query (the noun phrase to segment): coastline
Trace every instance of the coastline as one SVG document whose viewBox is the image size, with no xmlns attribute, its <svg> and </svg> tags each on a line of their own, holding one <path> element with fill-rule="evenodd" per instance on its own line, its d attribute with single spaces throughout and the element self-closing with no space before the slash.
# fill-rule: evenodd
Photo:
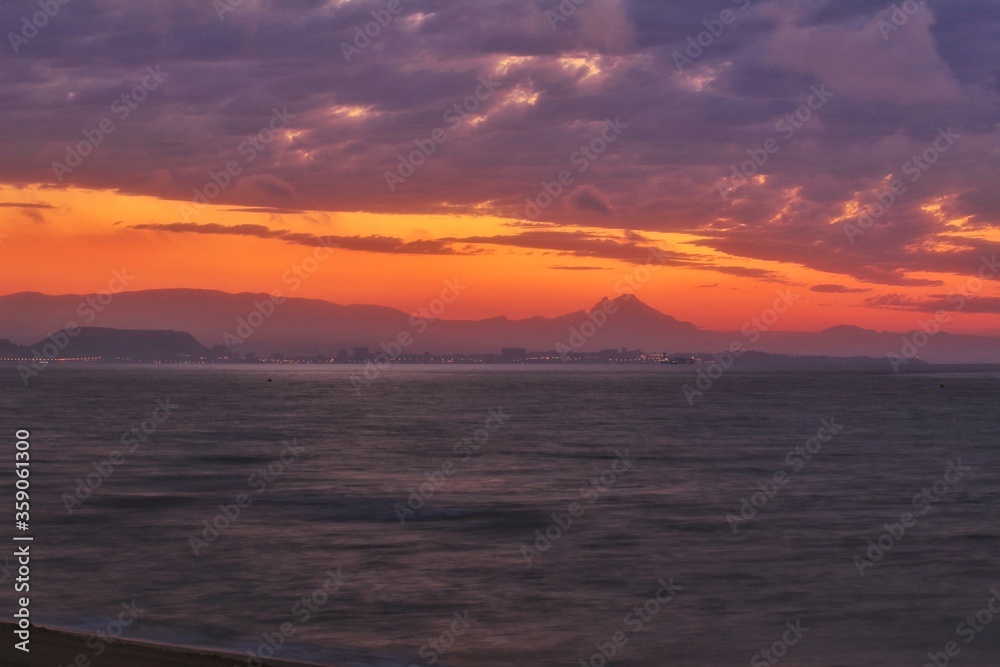
<svg viewBox="0 0 1000 667">
<path fill-rule="evenodd" d="M 0 664 L 7 665 L 41 666 L 54 667 L 58 666 L 74 667 L 98 664 L 104 667 L 198 667 L 230 667 L 246 663 L 246 656 L 235 653 L 204 648 L 174 645 L 153 642 L 118 639 L 108 643 L 101 657 L 94 656 L 94 650 L 86 646 L 87 634 L 73 631 L 36 626 L 32 626 L 30 654 L 14 648 L 14 623 L 3 621 L 0 625 L 7 640 L 0 645 Z M 263 662 L 263 667 L 338 667 L 332 663 L 320 663 L 270 659 Z M 82 655 L 86 660 L 77 660 Z"/>
</svg>

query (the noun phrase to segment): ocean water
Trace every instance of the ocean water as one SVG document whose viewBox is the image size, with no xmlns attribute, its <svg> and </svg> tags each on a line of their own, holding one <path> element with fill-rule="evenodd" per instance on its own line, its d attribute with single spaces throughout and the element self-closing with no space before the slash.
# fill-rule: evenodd
<svg viewBox="0 0 1000 667">
<path fill-rule="evenodd" d="M 759 665 L 814 666 L 923 665 L 955 641 L 949 665 L 1000 665 L 1000 621 L 987 606 L 1000 584 L 1000 374 L 728 373 L 689 405 L 682 388 L 696 379 L 691 367 L 397 367 L 355 390 L 359 367 L 51 365 L 24 388 L 12 367 L 0 368 L 4 447 L 3 488 L 12 497 L 14 432 L 31 431 L 32 610 L 35 623 L 114 634 L 122 603 L 135 602 L 140 618 L 123 629 L 128 637 L 226 649 L 258 652 L 266 634 L 281 645 L 273 655 L 334 665 L 565 666 L 609 664 L 624 667 Z M 10 577 L 1 574 L 4 609 L 14 607 Z M 15 534 L 11 499 L 2 503 L 5 524 Z M 240 504 L 238 517 L 228 519 L 220 508 Z"/>
</svg>

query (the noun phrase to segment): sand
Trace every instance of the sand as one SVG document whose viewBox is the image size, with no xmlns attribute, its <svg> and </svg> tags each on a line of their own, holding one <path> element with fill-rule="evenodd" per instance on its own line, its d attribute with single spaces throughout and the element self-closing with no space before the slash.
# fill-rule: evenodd
<svg viewBox="0 0 1000 667">
<path fill-rule="evenodd" d="M 0 643 L 0 665 L 6 666 L 71 667 L 232 667 L 236 665 L 246 666 L 246 656 L 210 650 L 134 641 L 117 641 L 108 645 L 102 655 L 95 657 L 94 650 L 86 646 L 87 635 L 33 626 L 31 631 L 30 654 L 14 648 L 15 638 L 12 624 L 3 622 L 1 632 L 3 639 Z M 308 663 L 289 661 L 269 660 L 264 663 L 267 667 L 335 667 L 331 664 Z"/>
</svg>

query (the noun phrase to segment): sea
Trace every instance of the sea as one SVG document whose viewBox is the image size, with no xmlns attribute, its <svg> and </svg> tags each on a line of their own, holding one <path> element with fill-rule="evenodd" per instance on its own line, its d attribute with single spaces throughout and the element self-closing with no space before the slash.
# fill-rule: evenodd
<svg viewBox="0 0 1000 667">
<path fill-rule="evenodd" d="M 13 366 L 1 367 L 3 538 L 31 536 L 31 622 L 91 634 L 92 662 L 104 636 L 234 651 L 248 667 L 268 657 L 361 667 L 584 666 L 992 666 L 1000 665 L 1000 372 L 726 372 L 710 378 L 694 366 L 555 366 L 119 365 L 51 363 L 25 386 Z M 30 443 L 30 519 L 24 531 L 14 524 L 15 452 L 19 438 Z M 15 609 L 13 545 L 0 552 L 4 617 Z"/>
</svg>

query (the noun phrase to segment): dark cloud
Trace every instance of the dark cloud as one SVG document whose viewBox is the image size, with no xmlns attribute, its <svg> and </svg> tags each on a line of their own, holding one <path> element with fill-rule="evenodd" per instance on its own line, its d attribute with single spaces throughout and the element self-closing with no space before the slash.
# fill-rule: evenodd
<svg viewBox="0 0 1000 667">
<path fill-rule="evenodd" d="M 299 214 L 305 212 L 300 209 L 277 208 L 269 207 L 260 207 L 258 208 L 245 208 L 223 209 L 227 212 L 249 213 L 270 214 Z"/>
<path fill-rule="evenodd" d="M 777 282 L 784 280 L 780 273 L 751 267 L 717 265 L 709 257 L 658 248 L 648 244 L 641 236 L 627 231 L 623 237 L 602 236 L 591 232 L 543 231 L 525 231 L 517 234 L 456 238 L 430 239 L 405 242 L 399 238 L 376 235 L 364 236 L 319 235 L 272 228 L 258 224 L 223 225 L 213 223 L 176 222 L 172 223 L 146 223 L 130 225 L 129 230 L 239 236 L 282 241 L 298 245 L 335 247 L 344 250 L 390 254 L 473 255 L 487 253 L 480 245 L 499 245 L 551 252 L 558 255 L 615 260 L 633 264 L 685 267 Z M 556 265 L 549 268 L 565 270 L 600 270 L 601 267 Z"/>
<path fill-rule="evenodd" d="M 591 258 L 611 259 L 636 264 L 655 263 L 659 265 L 680 266 L 696 264 L 697 256 L 670 250 L 663 250 L 654 246 L 635 242 L 626 238 L 603 236 L 589 232 L 545 231 L 526 231 L 512 235 L 501 235 L 443 239 L 443 241 L 490 245 L 512 246 L 527 249 L 550 251 L 562 255 Z"/>
<path fill-rule="evenodd" d="M 685 267 L 778 282 L 784 279 L 780 273 L 768 270 L 748 267 L 718 265 L 708 256 L 663 249 L 656 247 L 634 232 L 626 231 L 623 238 L 599 235 L 591 232 L 554 231 L 528 231 L 513 235 L 498 235 L 486 237 L 470 237 L 458 239 L 443 239 L 443 241 L 512 246 L 529 249 L 548 250 L 559 254 L 580 257 L 611 259 L 634 264 L 654 264 L 665 266 Z"/>
<path fill-rule="evenodd" d="M 777 272 L 758 268 L 734 266 L 712 266 L 710 267 L 699 267 L 726 274 L 759 279 L 774 282 L 780 282 L 784 281 L 784 276 Z"/>
<path fill-rule="evenodd" d="M 920 312 L 936 312 L 940 311 L 988 314 L 1000 314 L 1000 297 L 990 297 L 976 296 L 956 291 L 947 295 L 932 295 L 926 298 L 914 298 L 898 294 L 888 294 L 870 298 L 865 301 L 866 305 L 871 308 Z"/>
<path fill-rule="evenodd" d="M 846 286 L 835 284 L 819 284 L 811 287 L 810 290 L 821 293 L 861 293 L 869 291 L 871 289 L 859 288 L 851 288 Z"/>
<path fill-rule="evenodd" d="M 605 216 L 610 216 L 612 212 L 610 205 L 596 188 L 581 188 L 570 198 L 577 209 L 581 211 L 595 213 Z"/>
<path fill-rule="evenodd" d="M 884 36 L 878 27 L 893 9 L 889 0 L 753 0 L 743 12 L 730 0 L 604 0 L 585 3 L 554 31 L 544 13 L 558 2 L 507 0 L 473 3 L 415 0 L 348 62 L 343 49 L 385 0 L 246 0 L 220 19 L 213 3 L 197 0 L 151 3 L 106 0 L 68 4 L 16 53 L 8 53 L 0 75 L 0 118 L 6 131 L 0 180 L 15 184 L 72 185 L 188 201 L 231 161 L 238 161 L 241 174 L 214 201 L 256 213 L 322 211 L 529 216 L 527 204 L 567 171 L 573 183 L 530 223 L 692 234 L 703 246 L 745 258 L 788 262 L 881 285 L 922 286 L 938 284 L 921 273 L 974 273 L 979 253 L 998 249 L 961 242 L 956 252 L 935 249 L 946 235 L 983 230 L 1000 225 L 1000 84 L 998 80 L 1000 4 L 990 0 L 926 3 L 898 30 Z M 908 189 L 871 228 L 852 243 L 842 228 L 894 178 Z M 115 121 L 114 131 L 59 184 L 52 167 L 105 118 Z M 781 145 L 752 178 L 723 201 L 717 185 L 771 137 Z M 720 11 L 737 7 L 736 20 L 679 71 L 675 59 Z M 949 126 L 962 137 L 916 180 L 910 180 L 905 165 Z M 147 66 L 160 66 L 169 76 L 123 119 L 110 106 L 143 80 Z M 384 178 L 438 130 L 447 138 L 391 193 Z M 812 87 L 826 85 L 833 96 L 789 137 L 778 124 L 807 101 Z M 245 141 L 267 129 L 275 109 L 287 109 L 291 121 L 248 159 Z M 617 247 L 592 240 L 568 253 L 633 257 L 643 246 Z M 27 8 L 24 3 L 0 2 L 0 25 L 16 31 Z M 613 142 L 600 143 L 610 118 L 625 126 Z M 482 100 L 481 76 L 501 84 Z M 476 109 L 455 115 L 454 106 L 472 99 Z M 583 159 L 593 145 L 601 154 Z"/>
<path fill-rule="evenodd" d="M 322 246 L 339 249 L 364 252 L 394 254 L 454 255 L 480 254 L 476 252 L 453 248 L 449 243 L 431 240 L 421 240 L 405 242 L 398 238 L 375 235 L 365 237 L 355 236 L 318 235 L 271 229 L 263 225 L 247 224 L 228 226 L 211 223 L 186 223 L 179 222 L 164 224 L 147 223 L 129 226 L 129 229 L 165 232 L 244 236 L 285 241 L 292 244 L 317 247 Z"/>
</svg>

